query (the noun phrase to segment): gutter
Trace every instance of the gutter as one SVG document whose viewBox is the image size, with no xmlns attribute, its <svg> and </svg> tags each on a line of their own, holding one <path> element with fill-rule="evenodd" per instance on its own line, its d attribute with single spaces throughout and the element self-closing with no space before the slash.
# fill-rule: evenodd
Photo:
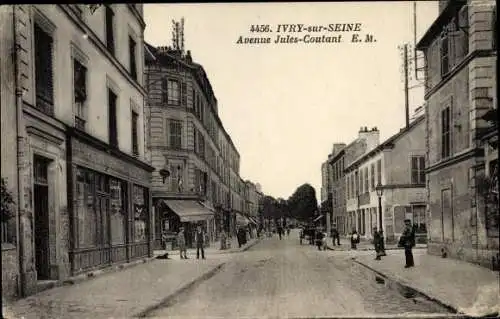
<svg viewBox="0 0 500 319">
<path fill-rule="evenodd" d="M 25 205 L 24 196 L 24 186 L 23 179 L 21 175 L 24 171 L 24 163 L 23 159 L 24 147 L 23 143 L 25 139 L 22 123 L 23 123 L 22 98 L 23 91 L 20 85 L 19 63 L 19 58 L 18 54 L 19 46 L 17 42 L 16 13 L 16 5 L 12 5 L 13 45 L 13 54 L 15 78 L 15 91 L 16 99 L 15 103 L 16 111 L 16 121 L 17 141 L 16 145 L 18 174 L 17 175 L 18 211 L 17 216 L 16 239 L 16 243 L 18 250 L 19 274 L 19 280 L 17 281 L 19 294 L 23 297 L 25 295 L 24 286 L 25 281 L 24 272 L 24 261 L 23 257 L 24 253 L 23 247 L 23 243 L 20 238 L 23 233 L 22 220 Z"/>
</svg>

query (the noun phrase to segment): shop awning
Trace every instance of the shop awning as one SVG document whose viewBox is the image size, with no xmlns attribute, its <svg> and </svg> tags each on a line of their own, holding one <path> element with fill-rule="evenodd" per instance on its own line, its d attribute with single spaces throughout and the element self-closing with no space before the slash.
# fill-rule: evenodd
<svg viewBox="0 0 500 319">
<path fill-rule="evenodd" d="M 180 217 L 180 222 L 191 222 L 208 220 L 214 218 L 214 213 L 207 208 L 202 205 L 198 202 L 194 200 L 165 200 L 165 204 Z"/>
<path fill-rule="evenodd" d="M 247 226 L 250 222 L 250 221 L 247 217 L 240 213 L 236 212 L 236 224 L 239 226 Z"/>
</svg>

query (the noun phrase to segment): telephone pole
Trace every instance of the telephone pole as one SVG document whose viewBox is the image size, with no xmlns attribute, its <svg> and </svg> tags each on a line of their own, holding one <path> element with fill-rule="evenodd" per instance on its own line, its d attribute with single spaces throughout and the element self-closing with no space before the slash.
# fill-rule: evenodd
<svg viewBox="0 0 500 319">
<path fill-rule="evenodd" d="M 409 98 L 408 73 L 408 46 L 405 42 L 404 47 L 404 82 L 405 102 L 405 111 L 406 119 L 405 117 L 406 124 L 406 128 L 410 127 L 409 126 Z"/>
</svg>

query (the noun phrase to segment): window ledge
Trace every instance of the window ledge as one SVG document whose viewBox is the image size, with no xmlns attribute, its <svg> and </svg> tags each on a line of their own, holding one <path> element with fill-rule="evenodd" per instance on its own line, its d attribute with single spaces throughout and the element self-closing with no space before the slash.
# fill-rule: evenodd
<svg viewBox="0 0 500 319">
<path fill-rule="evenodd" d="M 8 243 L 2 243 L 2 252 L 5 251 L 16 250 L 16 246 L 14 244 Z"/>
</svg>

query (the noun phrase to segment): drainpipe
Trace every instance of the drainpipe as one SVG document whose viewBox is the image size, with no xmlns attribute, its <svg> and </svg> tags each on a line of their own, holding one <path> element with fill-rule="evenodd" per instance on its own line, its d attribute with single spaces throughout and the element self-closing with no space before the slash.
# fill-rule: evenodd
<svg viewBox="0 0 500 319">
<path fill-rule="evenodd" d="M 21 296 L 25 296 L 24 285 L 25 281 L 24 274 L 24 256 L 23 241 L 21 240 L 22 230 L 22 216 L 25 207 L 24 186 L 22 173 L 24 172 L 23 165 L 24 167 L 23 155 L 24 151 L 23 147 L 25 138 L 22 123 L 23 118 L 22 103 L 22 97 L 23 91 L 20 82 L 19 62 L 18 51 L 19 47 L 17 41 L 16 14 L 16 5 L 12 5 L 13 43 L 13 54 L 15 78 L 14 77 L 15 85 L 14 84 L 15 90 L 16 100 L 15 104 L 16 108 L 16 119 L 17 141 L 16 145 L 17 153 L 17 165 L 18 169 L 17 180 L 18 205 L 16 235 L 16 243 L 18 250 L 19 273 L 18 290 Z"/>
</svg>

